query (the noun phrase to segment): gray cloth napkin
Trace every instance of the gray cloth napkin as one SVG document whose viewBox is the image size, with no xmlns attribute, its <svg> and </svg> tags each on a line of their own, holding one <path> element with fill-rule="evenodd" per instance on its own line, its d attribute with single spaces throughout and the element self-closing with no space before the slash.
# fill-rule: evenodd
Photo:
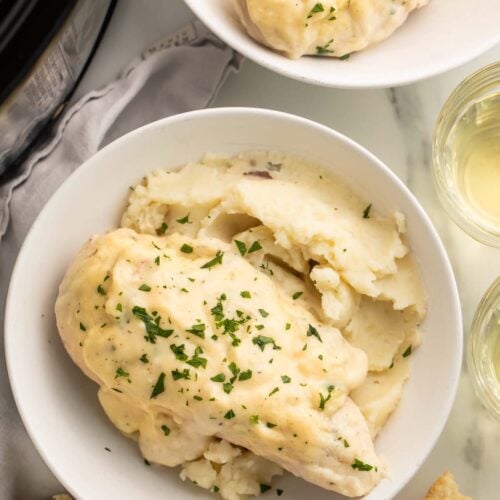
<svg viewBox="0 0 500 500">
<path fill-rule="evenodd" d="M 101 147 L 134 128 L 163 117 L 208 106 L 230 71 L 239 69 L 240 57 L 210 33 L 200 23 L 195 22 L 152 47 L 126 68 L 120 78 L 100 90 L 91 92 L 79 100 L 61 117 L 50 139 L 39 151 L 34 152 L 6 183 L 0 186 L 0 322 L 2 333 L 0 360 L 0 500 L 20 499 L 25 500 L 47 498 L 63 489 L 44 464 L 32 444 L 20 420 L 8 383 L 3 350 L 3 317 L 8 283 L 17 254 L 28 230 L 45 203 L 66 178 Z M 37 332 L 19 332 L 24 335 L 33 335 Z"/>
</svg>

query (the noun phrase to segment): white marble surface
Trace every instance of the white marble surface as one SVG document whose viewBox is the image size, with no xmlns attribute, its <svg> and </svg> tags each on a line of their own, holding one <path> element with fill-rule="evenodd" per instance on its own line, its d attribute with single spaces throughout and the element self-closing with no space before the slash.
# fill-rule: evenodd
<svg viewBox="0 0 500 500">
<path fill-rule="evenodd" d="M 408 185 L 430 215 L 444 242 L 455 270 L 461 296 L 466 337 L 476 304 L 488 286 L 500 272 L 500 250 L 488 248 L 472 240 L 453 224 L 440 207 L 433 189 L 430 170 L 431 158 L 430 144 L 433 127 L 440 109 L 452 89 L 467 75 L 479 67 L 500 59 L 500 45 L 481 57 L 458 69 L 420 83 L 397 89 L 353 91 L 319 88 L 286 79 L 247 61 L 238 75 L 231 75 L 212 106 L 247 106 L 271 108 L 298 114 L 325 124 L 353 138 L 377 155 Z M 473 393 L 468 374 L 464 367 L 456 402 L 443 434 L 425 464 L 397 499 L 412 500 L 422 499 L 428 486 L 446 469 L 454 473 L 463 491 L 477 500 L 492 500 L 500 497 L 500 425 L 486 414 Z M 181 27 L 193 17 L 181 0 L 151 0 L 147 1 L 121 0 L 91 67 L 77 91 L 77 96 L 104 84 L 114 77 L 124 65 L 150 43 Z M 418 426 L 418 414 L 414 423 Z"/>
</svg>

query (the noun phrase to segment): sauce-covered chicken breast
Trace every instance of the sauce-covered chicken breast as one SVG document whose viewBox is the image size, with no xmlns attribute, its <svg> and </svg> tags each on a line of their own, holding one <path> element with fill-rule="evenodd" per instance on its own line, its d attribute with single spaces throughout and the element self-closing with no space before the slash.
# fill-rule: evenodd
<svg viewBox="0 0 500 500">
<path fill-rule="evenodd" d="M 342 57 L 370 46 L 388 37 L 405 22 L 408 16 L 413 10 L 425 6 L 430 0 L 324 0 L 320 2 L 313 0 L 233 0 L 243 24 L 250 35 L 257 41 L 294 59 L 307 55 L 316 55 L 336 57 Z"/>
</svg>

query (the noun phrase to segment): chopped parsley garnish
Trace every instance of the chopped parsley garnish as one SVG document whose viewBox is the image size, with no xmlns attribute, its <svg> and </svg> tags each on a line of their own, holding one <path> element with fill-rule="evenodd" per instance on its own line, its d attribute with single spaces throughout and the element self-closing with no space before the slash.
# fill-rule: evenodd
<svg viewBox="0 0 500 500">
<path fill-rule="evenodd" d="M 265 318 L 269 316 L 269 314 L 266 310 L 262 309 L 258 309 L 259 312 L 263 318 Z"/>
<path fill-rule="evenodd" d="M 213 488 L 213 492 L 216 493 L 217 493 L 221 490 L 220 489 L 219 487 L 215 485 Z"/>
<path fill-rule="evenodd" d="M 151 392 L 150 399 L 154 398 L 158 395 L 164 392 L 164 383 L 165 373 L 161 372 L 157 380 L 157 381 L 153 387 L 152 394 Z"/>
<path fill-rule="evenodd" d="M 255 424 L 257 424 L 259 421 L 259 416 L 257 415 L 252 415 L 249 417 L 250 423 Z"/>
<path fill-rule="evenodd" d="M 295 292 L 292 296 L 293 300 L 294 300 L 298 299 L 302 294 L 303 296 L 303 292 L 302 291 L 299 291 Z"/>
<path fill-rule="evenodd" d="M 290 323 L 286 323 L 285 326 L 285 330 L 290 330 L 291 326 L 291 325 Z"/>
<path fill-rule="evenodd" d="M 316 54 L 320 55 L 329 54 L 327 53 L 332 53 L 334 52 L 330 49 L 329 48 L 331 44 L 332 42 L 333 44 L 333 39 L 329 40 L 324 46 L 317 46 L 316 49 Z"/>
<path fill-rule="evenodd" d="M 281 379 L 284 384 L 286 384 L 291 382 L 291 378 L 289 376 L 285 375 L 283 375 L 282 377 L 281 375 Z"/>
<path fill-rule="evenodd" d="M 160 256 L 157 256 L 154 261 L 157 266 L 161 265 L 160 264 Z"/>
<path fill-rule="evenodd" d="M 146 309 L 138 306 L 134 306 L 132 310 L 133 314 L 144 323 L 147 335 L 145 336 L 145 340 L 153 344 L 156 343 L 156 336 L 167 338 L 173 333 L 173 330 L 162 329 L 159 325 L 161 318 L 158 314 L 155 318 L 147 313 Z"/>
<path fill-rule="evenodd" d="M 143 354 L 142 354 L 140 358 L 139 358 L 141 362 L 146 364 L 147 363 L 149 362 L 149 359 L 147 354 L 145 353 Z"/>
<path fill-rule="evenodd" d="M 190 380 L 190 373 L 189 369 L 184 369 L 182 372 L 177 369 L 176 369 L 171 372 L 172 374 L 173 380 L 176 380 L 174 381 L 181 379 Z"/>
<path fill-rule="evenodd" d="M 143 284 L 137 289 L 144 292 L 149 292 L 151 291 L 151 287 L 150 286 L 146 284 Z"/>
<path fill-rule="evenodd" d="M 278 392 L 280 390 L 279 387 L 275 387 L 269 394 L 268 396 L 270 397 L 271 396 Z"/>
<path fill-rule="evenodd" d="M 121 303 L 118 303 L 116 306 L 116 310 L 120 312 L 122 312 L 123 308 Z"/>
<path fill-rule="evenodd" d="M 369 217 L 370 211 L 372 207 L 372 203 L 370 203 L 363 211 L 363 217 L 364 219 L 368 219 Z"/>
<path fill-rule="evenodd" d="M 348 60 L 351 54 L 349 53 L 345 54 L 342 56 L 338 58 L 343 61 L 345 60 Z"/>
<path fill-rule="evenodd" d="M 320 400 L 319 409 L 324 411 L 326 403 L 331 399 L 331 394 L 333 391 L 335 386 L 331 385 L 329 386 L 328 387 L 328 393 L 326 397 L 321 393 L 319 393 L 320 396 Z"/>
<path fill-rule="evenodd" d="M 343 439 L 343 443 L 345 448 L 351 447 L 350 446 L 349 442 L 345 439 Z"/>
<path fill-rule="evenodd" d="M 255 252 L 262 249 L 262 247 L 258 240 L 252 243 L 252 244 L 248 250 L 248 254 Z"/>
<path fill-rule="evenodd" d="M 168 436 L 170 433 L 171 432 L 168 426 L 166 425 L 162 425 L 161 428 L 165 436 Z"/>
<path fill-rule="evenodd" d="M 264 484 L 260 484 L 260 493 L 262 494 L 272 489 L 272 487 L 268 485 Z"/>
<path fill-rule="evenodd" d="M 181 218 L 176 220 L 177 223 L 182 224 L 190 223 L 189 218 L 189 214 L 190 216 L 189 212 L 187 215 Z"/>
<path fill-rule="evenodd" d="M 84 324 L 80 322 L 79 326 L 81 331 L 85 331 L 84 332 L 87 330 L 85 325 Z"/>
<path fill-rule="evenodd" d="M 244 381 L 250 379 L 252 376 L 252 370 L 248 369 L 249 370 L 244 371 L 239 374 L 238 380 L 240 381 Z"/>
<path fill-rule="evenodd" d="M 171 344 L 170 347 L 171 350 L 174 354 L 176 358 L 177 359 L 181 361 L 186 361 L 188 360 L 188 356 L 186 355 L 184 351 L 185 350 L 185 346 L 186 345 L 182 344 L 178 346 L 174 344 Z"/>
<path fill-rule="evenodd" d="M 371 471 L 373 468 L 373 466 L 365 463 L 360 460 L 356 458 L 355 458 L 353 464 L 352 462 L 351 466 L 353 469 L 357 469 L 360 471 Z"/>
<path fill-rule="evenodd" d="M 234 387 L 232 383 L 228 382 L 223 384 L 223 389 L 226 394 L 230 394 Z"/>
<path fill-rule="evenodd" d="M 255 325 L 255 328 L 260 331 L 260 330 L 264 329 L 264 325 L 260 324 L 259 325 Z"/>
<path fill-rule="evenodd" d="M 240 294 L 241 297 L 250 299 L 251 297 L 251 293 L 248 291 L 241 291 Z"/>
<path fill-rule="evenodd" d="M 101 284 L 100 283 L 97 287 L 97 292 L 101 295 L 106 295 L 106 292 Z"/>
<path fill-rule="evenodd" d="M 205 369 L 207 365 L 207 359 L 199 356 L 199 354 L 203 353 L 202 349 L 200 347 L 196 347 L 194 354 L 191 359 L 185 362 L 195 368 L 203 367 Z"/>
<path fill-rule="evenodd" d="M 210 380 L 214 382 L 224 382 L 225 380 L 225 375 L 222 373 L 220 373 L 212 377 L 211 378 Z"/>
<path fill-rule="evenodd" d="M 412 345 L 409 345 L 405 351 L 403 352 L 402 356 L 405 358 L 409 356 L 410 354 L 411 356 L 412 350 Z"/>
<path fill-rule="evenodd" d="M 284 492 L 284 490 L 280 489 L 278 489 L 276 490 L 277 496 L 281 496 Z"/>
<path fill-rule="evenodd" d="M 253 344 L 258 346 L 261 350 L 262 351 L 264 351 L 266 345 L 270 344 L 272 345 L 274 350 L 279 350 L 282 348 L 281 347 L 277 345 L 274 339 L 270 337 L 260 335 L 258 336 L 253 338 L 252 340 Z"/>
<path fill-rule="evenodd" d="M 193 396 L 193 400 L 194 399 L 197 401 L 201 401 L 204 399 L 200 396 L 198 395 L 194 395 L 196 396 Z"/>
<path fill-rule="evenodd" d="M 202 269 L 209 269 L 218 264 L 222 264 L 222 261 L 224 253 L 220 251 L 218 251 L 215 257 L 201 266 Z"/>
<path fill-rule="evenodd" d="M 313 15 L 317 13 L 324 12 L 324 8 L 322 4 L 323 3 L 316 3 L 312 8 L 307 17 L 307 19 L 309 19 L 314 16 Z"/>
<path fill-rule="evenodd" d="M 244 256 L 246 254 L 247 250 L 246 244 L 243 242 L 238 240 L 234 240 L 235 244 L 237 247 L 241 255 L 242 256 Z"/>
<path fill-rule="evenodd" d="M 206 325 L 202 323 L 198 323 L 191 326 L 191 328 L 186 330 L 189 333 L 191 333 L 199 337 L 204 339 L 205 337 L 205 333 Z"/>
<path fill-rule="evenodd" d="M 183 253 L 189 254 L 193 252 L 193 247 L 187 244 L 183 244 L 180 249 Z"/>
<path fill-rule="evenodd" d="M 278 425 L 270 422 L 267 422 L 266 425 L 269 428 L 273 428 L 277 426 Z"/>
<path fill-rule="evenodd" d="M 309 324 L 307 334 L 308 337 L 311 336 L 317 337 L 319 341 L 322 342 L 322 340 L 316 328 Z"/>
<path fill-rule="evenodd" d="M 115 379 L 119 377 L 129 377 L 129 373 L 122 368 L 120 367 L 118 368 L 117 369 L 115 375 Z"/>
<path fill-rule="evenodd" d="M 161 236 L 165 234 L 166 230 L 168 229 L 168 225 L 164 222 L 163 222 L 160 227 L 156 229 L 156 231 L 157 235 Z"/>
<path fill-rule="evenodd" d="M 225 419 L 231 419 L 235 417 L 235 414 L 233 410 L 231 408 L 229 411 L 228 410 L 224 416 Z"/>
</svg>

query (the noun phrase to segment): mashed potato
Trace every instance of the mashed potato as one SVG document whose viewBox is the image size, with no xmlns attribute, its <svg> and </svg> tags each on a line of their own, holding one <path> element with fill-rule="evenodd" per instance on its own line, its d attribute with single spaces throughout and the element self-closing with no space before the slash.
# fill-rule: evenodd
<svg viewBox="0 0 500 500">
<path fill-rule="evenodd" d="M 62 282 L 56 305 L 57 328 L 69 353 L 78 366 L 100 385 L 99 399 L 110 420 L 124 434 L 136 440 L 147 461 L 168 466 L 182 465 L 181 477 L 232 500 L 260 494 L 283 469 L 324 488 L 350 496 L 366 495 L 385 475 L 385 466 L 375 452 L 373 440 L 397 405 L 409 372 L 410 353 L 420 345 L 418 327 L 427 309 L 418 273 L 404 240 L 404 216 L 384 217 L 329 173 L 299 159 L 275 153 L 249 153 L 230 158 L 211 156 L 176 171 L 159 170 L 151 173 L 133 190 L 119 230 L 91 238 L 74 260 Z"/>
<path fill-rule="evenodd" d="M 306 55 L 317 55 L 335 57 L 343 57 L 353 52 L 361 50 L 388 37 L 405 22 L 410 12 L 427 4 L 429 0 L 324 0 L 320 2 L 313 0 L 233 0 L 243 24 L 251 36 L 261 43 L 283 53 L 293 59 Z"/>
</svg>

